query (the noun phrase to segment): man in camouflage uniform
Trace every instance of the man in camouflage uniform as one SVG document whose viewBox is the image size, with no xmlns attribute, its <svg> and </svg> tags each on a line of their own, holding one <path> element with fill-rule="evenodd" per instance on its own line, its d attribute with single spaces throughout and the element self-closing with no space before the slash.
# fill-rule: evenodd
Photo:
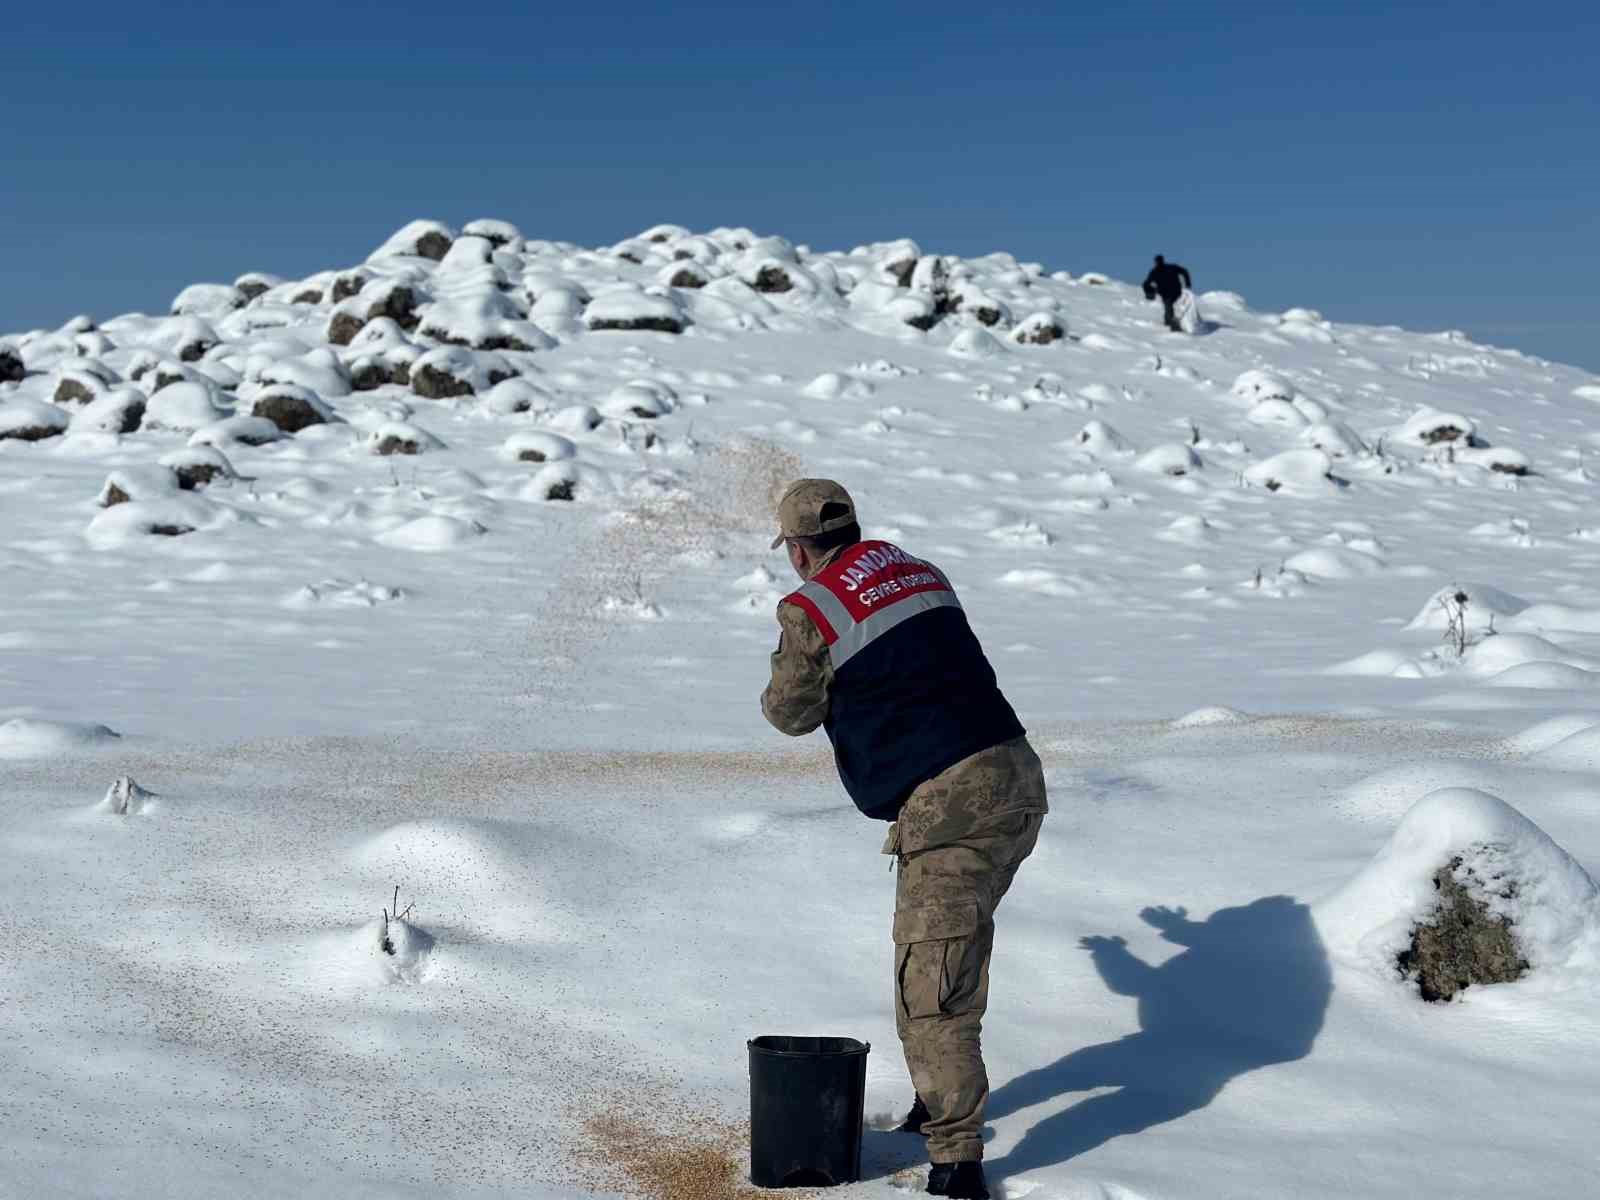
<svg viewBox="0 0 1600 1200">
<path fill-rule="evenodd" d="M 989 1090 L 980 1044 L 997 907 L 1036 842 L 1048 802 L 1040 762 L 1002 693 L 943 571 L 884 541 L 863 541 L 850 495 L 833 480 L 799 480 L 779 501 L 779 538 L 804 585 L 779 604 L 780 641 L 760 705 L 771 725 L 794 737 L 825 728 L 846 790 L 866 815 L 891 822 L 883 851 L 897 856 L 898 878 L 894 924 L 896 1025 L 917 1096 L 903 1129 L 926 1134 L 929 1142 L 931 1194 L 983 1200 L 989 1196 L 981 1168 L 983 1113 Z"/>
</svg>

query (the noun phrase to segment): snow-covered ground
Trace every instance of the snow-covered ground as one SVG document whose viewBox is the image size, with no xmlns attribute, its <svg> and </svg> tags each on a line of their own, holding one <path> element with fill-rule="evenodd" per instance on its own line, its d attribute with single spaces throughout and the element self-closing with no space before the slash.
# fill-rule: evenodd
<svg viewBox="0 0 1600 1200">
<path fill-rule="evenodd" d="M 688 1138 L 743 1111 L 747 1036 L 822 1032 L 871 1040 L 868 1107 L 879 1127 L 910 1100 L 889 1011 L 889 877 L 872 827 L 843 798 L 821 738 L 786 743 L 757 710 L 787 565 L 768 545 L 772 486 L 804 473 L 845 481 L 869 528 L 949 572 L 1050 773 L 1053 813 L 1001 916 L 986 1044 L 994 1085 L 990 1174 L 1011 1198 L 1581 1195 L 1590 1187 L 1600 1073 L 1600 922 L 1590 879 L 1600 864 L 1600 379 L 1449 333 L 1333 324 L 1307 309 L 1261 314 L 1230 293 L 1202 293 L 1200 336 L 1169 335 L 1134 285 L 992 256 L 938 260 L 903 241 L 826 254 L 741 230 L 658 229 L 598 251 L 528 239 L 504 222 L 409 226 L 359 264 L 298 281 L 259 275 L 185 290 L 170 317 L 127 316 L 0 338 L 0 1191 L 15 1196 L 562 1196 L 616 1186 L 595 1164 L 594 1121 L 619 1111 Z M 1526 933 L 1527 977 L 1426 1005 L 1391 966 L 1438 858 L 1485 845 L 1525 883 L 1506 911 Z M 872 1129 L 861 1196 L 912 1187 L 919 1144 Z M 412 915 L 378 948 L 395 886 Z M 126 773 L 151 793 L 101 798 Z"/>
</svg>

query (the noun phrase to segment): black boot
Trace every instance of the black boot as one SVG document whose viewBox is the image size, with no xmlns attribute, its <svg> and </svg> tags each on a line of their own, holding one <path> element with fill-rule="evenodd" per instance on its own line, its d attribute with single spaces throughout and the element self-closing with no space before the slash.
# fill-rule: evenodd
<svg viewBox="0 0 1600 1200">
<path fill-rule="evenodd" d="M 927 1133 L 925 1126 L 930 1118 L 930 1113 L 920 1095 L 916 1095 L 912 1106 L 902 1123 L 896 1128 L 895 1132 L 911 1133 L 926 1137 Z"/>
<path fill-rule="evenodd" d="M 990 1194 L 986 1184 L 981 1162 L 977 1161 L 932 1165 L 927 1188 L 928 1194 L 949 1197 L 953 1200 L 989 1200 Z"/>
</svg>

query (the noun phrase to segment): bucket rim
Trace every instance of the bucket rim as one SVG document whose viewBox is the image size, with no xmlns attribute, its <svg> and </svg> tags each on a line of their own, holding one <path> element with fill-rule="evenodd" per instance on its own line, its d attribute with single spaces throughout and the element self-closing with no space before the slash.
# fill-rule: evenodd
<svg viewBox="0 0 1600 1200">
<path fill-rule="evenodd" d="M 746 1041 L 749 1052 L 780 1057 L 808 1058 L 862 1056 L 870 1052 L 871 1044 L 852 1038 L 821 1035 L 759 1035 Z M 791 1038 L 798 1040 L 803 1037 L 820 1040 L 850 1043 L 837 1049 L 823 1050 L 808 1050 L 784 1049 L 759 1044 L 764 1038 Z"/>
</svg>

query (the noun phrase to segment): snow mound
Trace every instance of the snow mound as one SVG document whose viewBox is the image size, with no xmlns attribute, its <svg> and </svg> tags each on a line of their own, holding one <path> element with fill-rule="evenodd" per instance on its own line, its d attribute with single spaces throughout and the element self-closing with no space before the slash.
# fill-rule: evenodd
<svg viewBox="0 0 1600 1200">
<path fill-rule="evenodd" d="M 1396 978 L 1398 956 L 1409 946 L 1414 926 L 1431 918 L 1438 903 L 1434 874 L 1460 859 L 1457 880 L 1509 881 L 1515 886 L 1482 888 L 1474 897 L 1511 925 L 1517 946 L 1535 972 L 1593 971 L 1600 963 L 1600 890 L 1576 862 L 1528 818 L 1498 797 L 1475 788 L 1445 788 L 1428 794 L 1408 811 L 1386 845 L 1351 881 L 1313 907 L 1316 924 L 1330 955 L 1390 980 Z"/>
<path fill-rule="evenodd" d="M 287 608 L 306 609 L 321 605 L 368 608 L 403 599 L 403 592 L 397 588 L 373 584 L 364 579 L 353 581 L 335 578 L 301 586 L 282 601 Z"/>
<path fill-rule="evenodd" d="M 1559 769 L 1592 772 L 1600 772 L 1600 722 L 1568 735 L 1552 745 L 1532 755 L 1532 760 L 1540 765 Z"/>
<path fill-rule="evenodd" d="M 1406 653 L 1390 650 L 1377 650 L 1346 660 L 1326 669 L 1324 673 L 1328 675 L 1382 677 L 1394 676 L 1399 669 L 1413 663 L 1412 657 Z"/>
<path fill-rule="evenodd" d="M 1297 392 L 1294 386 L 1281 376 L 1273 372 L 1261 369 L 1252 369 L 1238 376 L 1230 390 L 1233 395 L 1242 399 L 1257 402 L 1275 399 L 1283 401 L 1292 401 Z"/>
<path fill-rule="evenodd" d="M 103 724 L 70 722 L 18 717 L 0 723 L 0 759 L 24 759 L 49 757 L 102 747 L 121 736 Z"/>
<path fill-rule="evenodd" d="M 1600 609 L 1582 609 L 1553 604 L 1535 604 L 1527 607 L 1505 621 L 1502 627 L 1507 630 L 1532 632 L 1557 631 L 1568 633 L 1600 634 Z"/>
<path fill-rule="evenodd" d="M 1290 494 L 1307 495 L 1326 494 L 1336 487 L 1332 475 L 1332 461 L 1325 451 L 1315 449 L 1298 449 L 1283 452 L 1248 467 L 1243 474 L 1247 482 L 1274 492 L 1284 491 Z"/>
<path fill-rule="evenodd" d="M 154 806 L 155 795 L 141 787 L 131 776 L 123 775 L 113 782 L 103 799 L 95 807 L 95 811 L 118 816 L 141 815 L 151 811 Z"/>
<path fill-rule="evenodd" d="M 434 514 L 416 518 L 378 535 L 375 541 L 390 547 L 421 552 L 439 552 L 451 550 L 470 543 L 487 532 L 486 528 L 477 522 L 443 515 Z"/>
<path fill-rule="evenodd" d="M 1249 715 L 1232 708 L 1224 706 L 1207 706 L 1192 711 L 1172 721 L 1171 728 L 1176 729 L 1204 728 L 1248 723 L 1251 719 Z"/>
<path fill-rule="evenodd" d="M 627 290 L 619 290 L 598 295 L 584 310 L 584 321 L 591 331 L 618 330 L 622 331 L 637 330 L 680 334 L 688 323 L 682 306 L 670 296 L 653 295 Z"/>
<path fill-rule="evenodd" d="M 552 462 L 570 459 L 576 455 L 576 447 L 571 440 L 556 434 L 534 431 L 514 434 L 507 438 L 502 447 L 502 454 L 511 460 L 529 462 Z"/>
<path fill-rule="evenodd" d="M 1461 659 L 1461 668 L 1473 676 L 1486 677 L 1525 665 L 1541 664 L 1562 665 L 1586 671 L 1600 670 L 1600 662 L 1571 652 L 1546 639 L 1533 634 L 1508 633 L 1486 638 L 1468 647 Z"/>
<path fill-rule="evenodd" d="M 71 421 L 69 414 L 55 405 L 32 399 L 13 399 L 0 404 L 0 439 L 14 439 L 24 441 L 36 441 L 61 434 L 69 428 Z"/>
<path fill-rule="evenodd" d="M 1521 688 L 1547 690 L 1575 689 L 1591 687 L 1600 682 L 1600 674 L 1567 664 L 1554 662 L 1528 662 L 1509 668 L 1485 680 L 1486 687 Z"/>
<path fill-rule="evenodd" d="M 155 393 L 146 403 L 144 424 L 147 429 L 160 429 L 191 433 L 210 425 L 222 418 L 226 414 L 213 401 L 213 389 L 196 382 L 183 380 L 169 384 Z"/>
<path fill-rule="evenodd" d="M 1202 467 L 1201 459 L 1190 446 L 1181 443 L 1171 442 L 1153 447 L 1135 460 L 1134 466 L 1141 471 L 1175 477 L 1182 477 Z"/>
<path fill-rule="evenodd" d="M 1115 428 L 1099 420 L 1090 420 L 1073 439 L 1074 446 L 1094 457 L 1111 457 L 1132 455 L 1133 447 Z"/>
<path fill-rule="evenodd" d="M 1600 728 L 1600 720 L 1593 714 L 1569 714 L 1542 721 L 1506 739 L 1503 744 L 1506 751 L 1514 755 L 1531 755 L 1547 749 L 1578 733 L 1594 728 Z"/>
<path fill-rule="evenodd" d="M 1462 609 L 1467 629 L 1474 632 L 1486 629 L 1493 617 L 1501 627 L 1505 618 L 1521 613 L 1529 607 L 1528 601 L 1489 585 L 1469 582 L 1439 588 L 1428 598 L 1405 628 L 1409 631 L 1428 631 L 1442 633 L 1449 627 L 1452 612 Z M 1458 594 L 1467 596 L 1464 607 L 1456 598 Z"/>
<path fill-rule="evenodd" d="M 83 536 L 95 549 L 109 549 L 138 543 L 152 536 L 175 538 L 201 531 L 210 531 L 242 522 L 241 514 L 234 510 L 188 493 L 181 492 L 164 498 L 119 503 L 104 510 L 91 521 Z"/>
<path fill-rule="evenodd" d="M 561 940 L 575 933 L 549 913 L 539 856 L 552 848 L 548 837 L 537 843 L 527 841 L 523 827 L 486 820 L 436 818 L 400 822 L 359 843 L 350 854 L 351 867 L 378 889 L 386 903 L 388 889 L 398 883 L 405 898 L 415 897 L 419 911 L 441 924 L 482 931 L 495 938 L 519 943 L 530 939 Z M 564 835 L 554 834 L 558 847 Z"/>
<path fill-rule="evenodd" d="M 825 372 L 814 379 L 801 390 L 804 395 L 818 399 L 866 399 L 874 393 L 874 387 L 866 381 L 854 379 L 837 372 Z"/>
<path fill-rule="evenodd" d="M 1425 408 L 1418 411 L 1403 424 L 1395 434 L 1396 440 L 1412 445 L 1427 446 L 1446 444 L 1468 445 L 1477 432 L 1477 423 L 1470 418 L 1457 413 Z"/>
<path fill-rule="evenodd" d="M 1285 562 L 1286 567 L 1310 577 L 1335 580 L 1360 578 L 1378 573 L 1385 566 L 1380 559 L 1354 550 L 1329 547 L 1314 547 L 1291 556 Z"/>
<path fill-rule="evenodd" d="M 342 991 L 357 992 L 375 987 L 419 985 L 434 977 L 439 967 L 433 955 L 437 945 L 434 936 L 409 920 L 379 915 L 361 926 L 317 938 L 310 947 L 304 966 L 304 980 L 320 990 L 330 987 Z"/>
</svg>

